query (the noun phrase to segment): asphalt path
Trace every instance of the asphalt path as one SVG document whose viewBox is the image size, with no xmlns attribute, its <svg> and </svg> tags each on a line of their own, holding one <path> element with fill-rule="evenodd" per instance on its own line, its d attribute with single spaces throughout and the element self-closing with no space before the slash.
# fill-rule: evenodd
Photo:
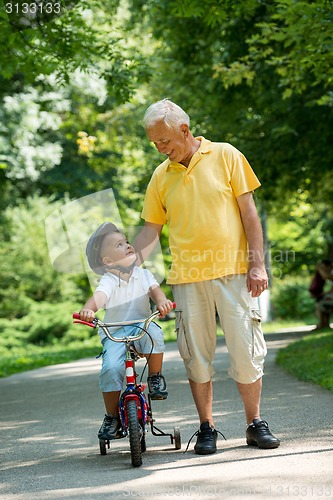
<svg viewBox="0 0 333 500">
<path fill-rule="evenodd" d="M 219 338 L 215 361 L 214 392 L 214 414 L 216 426 L 228 440 L 218 439 L 218 451 L 214 455 L 198 456 L 193 451 L 195 437 L 185 454 L 186 443 L 198 427 L 197 416 L 182 363 L 175 343 L 167 344 L 163 371 L 168 383 L 169 396 L 166 401 L 152 402 L 157 426 L 165 432 L 173 432 L 174 425 L 181 428 L 182 450 L 176 450 L 168 437 L 157 437 L 147 433 L 147 450 L 143 455 L 143 465 L 139 468 L 132 468 L 128 438 L 114 441 L 106 456 L 100 456 L 97 433 L 105 411 L 97 384 L 100 360 L 88 359 L 39 369 L 0 379 L 0 498 L 4 500 L 35 499 L 52 500 L 57 498 L 88 500 L 119 498 L 165 499 L 174 497 L 183 498 L 309 498 L 314 499 L 333 498 L 333 450 L 332 435 L 333 394 L 313 385 L 298 381 L 283 372 L 274 362 L 277 350 L 303 333 L 294 333 L 267 335 L 268 355 L 266 359 L 262 405 L 262 417 L 268 420 L 272 432 L 281 439 L 280 447 L 273 450 L 262 450 L 246 445 L 244 413 L 235 384 L 227 375 L 228 359 L 223 338 Z M 138 365 L 139 373 L 142 366 L 141 361 Z"/>
</svg>

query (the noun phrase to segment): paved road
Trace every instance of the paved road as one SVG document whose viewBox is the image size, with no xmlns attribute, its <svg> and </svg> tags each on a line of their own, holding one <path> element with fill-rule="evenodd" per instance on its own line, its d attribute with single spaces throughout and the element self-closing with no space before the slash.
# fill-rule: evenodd
<svg viewBox="0 0 333 500">
<path fill-rule="evenodd" d="M 158 427 L 170 432 L 176 424 L 181 427 L 182 449 L 175 451 L 168 438 L 147 435 L 147 451 L 143 456 L 143 466 L 137 469 L 131 467 L 128 439 L 122 439 L 112 444 L 112 451 L 105 456 L 100 456 L 96 435 L 103 413 L 103 404 L 97 385 L 98 361 L 91 359 L 44 368 L 16 375 L 0 380 L 0 416 L 1 420 L 0 439 L 0 498 L 4 500 L 35 499 L 52 500 L 57 498 L 88 500 L 118 498 L 168 499 L 173 497 L 186 498 L 309 498 L 314 499 L 333 498 L 333 450 L 332 435 L 333 394 L 309 384 L 299 382 L 285 374 L 274 363 L 276 351 L 296 337 L 294 333 L 267 335 L 268 347 L 262 404 L 262 416 L 268 420 L 272 431 L 283 440 L 281 446 L 274 450 L 262 450 L 246 446 L 244 418 L 242 407 L 235 385 L 227 376 L 228 360 L 223 339 L 219 338 L 215 364 L 216 372 L 214 386 L 215 396 L 214 409 L 216 425 L 227 437 L 227 441 L 218 440 L 218 453 L 208 456 L 196 456 L 193 451 L 194 440 L 188 452 L 184 452 L 188 440 L 197 428 L 198 424 L 183 366 L 174 343 L 167 345 L 164 368 L 170 395 L 166 402 L 155 402 L 153 409 Z"/>
</svg>

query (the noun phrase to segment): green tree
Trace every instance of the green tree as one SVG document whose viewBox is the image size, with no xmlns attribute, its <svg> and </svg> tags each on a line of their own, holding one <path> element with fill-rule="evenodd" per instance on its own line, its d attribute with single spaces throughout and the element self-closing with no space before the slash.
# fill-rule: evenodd
<svg viewBox="0 0 333 500">
<path fill-rule="evenodd" d="M 5 284 L 0 291 L 1 317 L 9 318 L 27 315 L 34 302 L 74 302 L 83 300 L 82 289 L 77 285 L 76 278 L 55 271 L 52 267 L 49 256 L 44 227 L 45 217 L 58 206 L 45 198 L 35 197 L 26 200 L 15 207 L 9 207 L 2 213 L 2 229 L 0 233 L 0 273 Z"/>
<path fill-rule="evenodd" d="M 333 190 L 331 181 L 333 154 L 330 144 L 330 132 L 333 126 L 333 116 L 331 110 L 332 82 L 332 15 L 331 2 L 282 0 L 271 2 L 215 0 L 159 1 L 149 0 L 145 2 L 131 2 L 133 15 L 140 19 L 143 32 L 157 39 L 157 46 L 151 57 L 151 63 L 158 69 L 150 84 L 150 101 L 166 96 L 181 104 L 191 114 L 193 130 L 215 140 L 230 142 L 243 151 L 260 178 L 264 188 L 258 191 L 268 213 L 275 207 L 283 207 L 295 193 L 308 192 L 312 203 L 326 203 L 324 214 L 327 228 L 333 212 Z"/>
<path fill-rule="evenodd" d="M 11 80 L 32 83 L 41 75 L 56 75 L 58 85 L 67 83 L 77 68 L 90 75 L 104 78 L 110 94 L 117 102 L 127 100 L 144 74 L 144 66 L 140 52 L 135 52 L 127 46 L 126 35 L 120 28 L 124 13 L 123 2 L 116 0 L 107 0 L 106 2 L 81 0 L 74 3 L 56 2 L 48 15 L 45 3 L 43 13 L 40 8 L 37 13 L 24 14 L 24 8 L 21 2 L 15 3 L 5 2 L 0 11 L 0 41 L 2 49 L 0 57 L 0 73 L 3 77 L 0 88 L 6 88 L 6 81 Z M 29 10 L 31 6 L 27 4 Z"/>
</svg>

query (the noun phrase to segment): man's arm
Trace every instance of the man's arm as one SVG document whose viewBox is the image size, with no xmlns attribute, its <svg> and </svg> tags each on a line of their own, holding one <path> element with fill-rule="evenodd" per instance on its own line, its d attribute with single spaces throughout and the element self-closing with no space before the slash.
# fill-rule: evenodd
<svg viewBox="0 0 333 500">
<path fill-rule="evenodd" d="M 148 222 L 145 222 L 145 224 L 142 228 L 139 234 L 135 240 L 133 245 L 137 253 L 138 258 L 137 265 L 141 265 L 144 261 L 151 253 L 159 240 L 163 225 L 156 224 Z"/>
<path fill-rule="evenodd" d="M 268 286 L 268 276 L 265 268 L 264 255 L 264 249 L 262 227 L 251 192 L 238 196 L 237 201 L 239 208 L 243 225 L 248 243 L 249 253 L 249 268 L 247 278 L 247 287 L 249 292 L 252 292 L 252 297 L 259 297 L 263 290 L 265 290 Z"/>
</svg>

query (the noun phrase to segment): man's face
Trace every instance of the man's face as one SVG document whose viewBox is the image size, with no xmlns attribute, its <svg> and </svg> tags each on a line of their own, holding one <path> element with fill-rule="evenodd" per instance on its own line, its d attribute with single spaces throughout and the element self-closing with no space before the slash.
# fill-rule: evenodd
<svg viewBox="0 0 333 500">
<path fill-rule="evenodd" d="M 171 161 L 181 163 L 190 154 L 189 147 L 187 140 L 188 134 L 188 126 L 185 124 L 180 125 L 177 129 L 168 127 L 163 121 L 159 121 L 151 127 L 147 129 L 147 134 L 150 141 L 154 143 L 159 152 L 168 156 Z"/>
</svg>

